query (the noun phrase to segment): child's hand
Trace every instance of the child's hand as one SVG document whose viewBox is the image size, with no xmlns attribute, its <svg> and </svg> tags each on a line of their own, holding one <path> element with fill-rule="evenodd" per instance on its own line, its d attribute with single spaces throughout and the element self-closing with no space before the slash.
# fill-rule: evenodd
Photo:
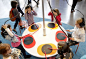
<svg viewBox="0 0 86 59">
<path fill-rule="evenodd" d="M 27 13 L 27 9 L 25 9 L 25 13 Z"/>
<path fill-rule="evenodd" d="M 69 39 L 74 41 L 74 38 L 71 38 Z"/>
<path fill-rule="evenodd" d="M 24 37 L 20 36 L 18 37 L 21 39 Z"/>
<path fill-rule="evenodd" d="M 5 30 L 7 28 L 7 24 L 6 24 L 2 26 Z"/>
<path fill-rule="evenodd" d="M 71 31 L 69 30 L 65 30 L 69 32 Z"/>
</svg>

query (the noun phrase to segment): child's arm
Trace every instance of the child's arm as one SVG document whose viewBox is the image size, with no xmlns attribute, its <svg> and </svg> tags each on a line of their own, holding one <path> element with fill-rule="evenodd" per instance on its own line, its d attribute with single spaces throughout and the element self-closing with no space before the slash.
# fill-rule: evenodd
<svg viewBox="0 0 86 59">
<path fill-rule="evenodd" d="M 35 15 L 36 17 L 37 14 L 34 10 L 32 11 L 33 15 Z"/>
<path fill-rule="evenodd" d="M 2 27 L 3 27 L 12 38 L 14 35 L 10 30 L 11 29 L 7 28 L 7 25 L 3 25 Z"/>
<path fill-rule="evenodd" d="M 7 28 L 5 29 L 10 36 L 13 37 L 15 35 L 9 30 L 11 29 Z"/>
<path fill-rule="evenodd" d="M 25 19 L 28 20 L 28 17 L 26 12 L 25 15 Z"/>
<path fill-rule="evenodd" d="M 81 34 L 80 36 L 79 34 L 80 38 L 70 38 L 71 40 L 79 42 L 85 42 L 85 34 Z"/>
<path fill-rule="evenodd" d="M 48 16 L 53 15 L 51 11 L 50 13 L 49 11 Z"/>
</svg>

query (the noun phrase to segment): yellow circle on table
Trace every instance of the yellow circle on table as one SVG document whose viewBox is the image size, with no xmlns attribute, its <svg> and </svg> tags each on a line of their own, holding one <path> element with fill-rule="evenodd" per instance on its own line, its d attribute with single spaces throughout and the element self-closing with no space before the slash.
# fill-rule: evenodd
<svg viewBox="0 0 86 59">
<path fill-rule="evenodd" d="M 47 44 L 43 44 L 39 46 L 38 45 L 37 51 L 39 55 L 44 56 L 45 56 L 45 55 L 42 51 L 42 47 Z M 56 50 L 52 50 L 52 52 L 48 54 L 45 54 L 48 55 L 52 55 L 56 53 L 58 51 Z M 50 43 L 48 45 L 52 46 L 52 49 L 57 49 L 57 48 L 54 44 Z"/>
<path fill-rule="evenodd" d="M 37 24 L 39 27 L 39 28 L 35 30 L 31 29 L 31 28 L 32 25 L 36 25 L 36 24 L 32 24 L 31 26 L 30 25 L 28 29 L 30 32 L 34 32 L 41 28 L 42 25 L 39 23 L 37 23 Z"/>
</svg>

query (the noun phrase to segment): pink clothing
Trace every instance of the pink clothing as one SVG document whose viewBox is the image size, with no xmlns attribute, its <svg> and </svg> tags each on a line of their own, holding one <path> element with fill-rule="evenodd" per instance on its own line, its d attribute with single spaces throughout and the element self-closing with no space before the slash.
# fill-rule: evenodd
<svg viewBox="0 0 86 59">
<path fill-rule="evenodd" d="M 38 14 L 34 11 L 30 12 L 32 13 L 25 13 L 25 19 L 27 20 L 28 24 L 28 26 L 32 24 L 33 22 L 34 24 L 34 20 L 33 15 L 37 16 L 36 15 Z"/>
<path fill-rule="evenodd" d="M 61 12 L 57 17 L 56 15 L 56 20 L 57 20 L 59 25 L 63 25 L 61 23 Z M 48 14 L 50 17 L 51 15 L 51 21 L 54 21 L 53 15 L 50 11 Z"/>
<path fill-rule="evenodd" d="M 16 35 L 15 34 L 16 38 L 17 36 L 18 42 L 14 43 L 15 42 L 11 42 L 12 47 L 18 47 L 21 43 L 21 42 L 20 38 Z"/>
</svg>

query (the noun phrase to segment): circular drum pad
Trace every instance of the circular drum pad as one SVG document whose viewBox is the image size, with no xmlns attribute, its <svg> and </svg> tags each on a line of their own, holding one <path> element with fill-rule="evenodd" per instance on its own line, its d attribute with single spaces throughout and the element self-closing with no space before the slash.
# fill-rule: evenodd
<svg viewBox="0 0 86 59">
<path fill-rule="evenodd" d="M 35 24 L 31 26 L 31 29 L 35 30 L 39 28 L 40 27 L 36 24 Z"/>
<path fill-rule="evenodd" d="M 33 42 L 33 38 L 31 37 L 26 37 L 24 40 L 24 44 L 28 45 L 32 43 Z"/>
<path fill-rule="evenodd" d="M 55 36 L 60 40 L 64 40 L 66 38 L 65 35 L 66 34 L 60 33 L 59 33 Z"/>
<path fill-rule="evenodd" d="M 55 27 L 55 24 L 54 23 L 50 23 L 49 22 L 48 27 L 53 28 Z"/>
<path fill-rule="evenodd" d="M 48 44 L 46 44 L 42 47 L 42 51 L 45 55 L 45 51 L 47 55 L 48 54 L 52 52 L 52 50 L 48 48 L 52 48 L 52 46 Z"/>
</svg>

